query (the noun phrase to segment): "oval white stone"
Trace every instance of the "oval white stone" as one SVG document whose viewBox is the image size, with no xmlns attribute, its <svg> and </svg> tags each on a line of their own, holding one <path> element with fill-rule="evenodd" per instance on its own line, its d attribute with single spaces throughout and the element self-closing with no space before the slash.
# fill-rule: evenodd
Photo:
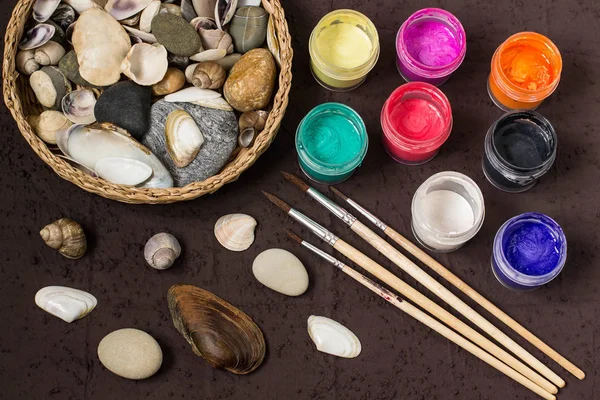
<svg viewBox="0 0 600 400">
<path fill-rule="evenodd" d="M 271 289 L 280 293 L 290 296 L 298 296 L 302 294 L 308 289 L 309 279 L 306 269 L 300 260 L 291 253 L 285 250 L 274 248 L 262 252 L 254 260 L 252 268 L 255 278 L 261 283 Z"/>
<path fill-rule="evenodd" d="M 102 364 L 109 370 L 117 375 L 129 379 L 145 379 L 155 374 L 161 366 L 163 358 L 161 348 L 157 342 L 152 336 L 145 332 L 137 329 L 127 328 L 116 330 L 104 337 L 98 346 L 98 356 Z"/>
</svg>

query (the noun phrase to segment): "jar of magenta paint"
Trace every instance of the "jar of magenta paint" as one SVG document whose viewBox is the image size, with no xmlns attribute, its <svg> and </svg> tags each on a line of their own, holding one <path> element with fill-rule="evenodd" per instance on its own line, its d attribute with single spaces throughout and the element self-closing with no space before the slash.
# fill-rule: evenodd
<svg viewBox="0 0 600 400">
<path fill-rule="evenodd" d="M 486 135 L 484 143 L 483 172 L 490 183 L 503 191 L 515 193 L 526 191 L 535 185 L 538 180 L 550 170 L 556 158 L 557 146 L 557 136 L 555 130 L 548 120 L 535 111 L 514 111 L 506 114 L 496 121 L 489 129 Z"/>
<path fill-rule="evenodd" d="M 416 239 L 426 248 L 432 251 L 444 253 L 457 250 L 477 234 L 483 224 L 485 213 L 483 194 L 478 186 L 470 177 L 457 172 L 448 171 L 434 174 L 418 188 L 413 198 L 411 207 L 412 215 L 411 226 Z"/>
<path fill-rule="evenodd" d="M 325 103 L 316 107 L 307 114 L 298 126 L 295 140 L 299 163 L 302 170 L 310 179 L 319 183 L 334 184 L 347 180 L 361 164 L 368 150 L 368 137 L 365 125 L 359 114 L 349 107 L 339 103 Z"/>
<path fill-rule="evenodd" d="M 403 164 L 414 165 L 422 164 L 432 159 L 449 136 L 452 128 L 452 113 L 450 104 L 446 96 L 436 87 L 430 84 L 422 82 L 411 82 L 401 86 L 393 92 L 383 106 L 381 114 L 382 142 L 385 149 L 393 159 Z"/>
<path fill-rule="evenodd" d="M 522 32 L 513 35 L 498 47 L 493 56 L 491 63 L 491 71 L 488 81 L 488 93 L 493 102 L 500 108 L 506 111 L 519 109 L 534 110 L 548 97 L 554 92 L 559 83 L 562 70 L 562 58 L 557 46 L 548 38 L 538 33 L 532 32 Z"/>
<path fill-rule="evenodd" d="M 331 12 L 322 18 L 312 32 L 309 41 L 309 50 L 311 61 L 311 70 L 316 80 L 324 87 L 333 91 L 349 91 L 361 85 L 375 65 L 379 57 L 380 51 L 379 37 L 376 28 L 370 19 L 358 11 L 343 9 Z"/>
<path fill-rule="evenodd" d="M 501 284 L 511 289 L 524 291 L 535 289 L 553 280 L 562 270 L 565 264 L 567 255 L 567 243 L 565 235 L 558 223 L 551 218 L 543 214 L 530 212 L 514 217 L 501 226 L 494 239 L 491 265 L 494 274 Z"/>
<path fill-rule="evenodd" d="M 399 72 L 406 81 L 420 81 L 430 83 L 437 86 L 443 84 L 462 63 L 466 54 L 466 33 L 460 21 L 452 14 L 445 10 L 437 8 L 427 8 L 418 11 L 411 15 L 402 25 L 396 37 L 397 65 Z"/>
</svg>

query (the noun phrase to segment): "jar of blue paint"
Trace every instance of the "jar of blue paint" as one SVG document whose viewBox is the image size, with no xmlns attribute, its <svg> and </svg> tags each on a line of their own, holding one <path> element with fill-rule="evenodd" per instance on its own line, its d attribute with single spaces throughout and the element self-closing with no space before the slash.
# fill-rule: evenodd
<svg viewBox="0 0 600 400">
<path fill-rule="evenodd" d="M 357 112 L 345 105 L 338 103 L 325 103 L 316 107 L 308 113 L 298 126 L 295 140 L 299 163 L 302 170 L 310 179 L 319 183 L 334 184 L 347 180 L 361 164 L 368 150 L 368 136 L 364 122 Z"/>
<path fill-rule="evenodd" d="M 505 286 L 513 290 L 526 291 L 535 289 L 553 280 L 561 271 L 565 264 L 567 253 L 567 242 L 563 230 L 553 219 L 543 214 L 530 212 L 515 217 L 509 220 L 500 228 L 495 237 L 493 245 L 492 263 L 492 269 L 497 279 Z"/>
</svg>

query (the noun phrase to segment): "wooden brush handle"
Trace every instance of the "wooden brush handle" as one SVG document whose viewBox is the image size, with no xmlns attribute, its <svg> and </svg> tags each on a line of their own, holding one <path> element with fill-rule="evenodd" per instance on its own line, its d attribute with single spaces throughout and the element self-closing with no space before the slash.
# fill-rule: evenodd
<svg viewBox="0 0 600 400">
<path fill-rule="evenodd" d="M 340 239 L 335 243 L 334 248 L 358 265 L 383 282 L 414 303 L 475 343 L 546 390 L 551 393 L 557 393 L 556 387 L 530 368 L 462 321 L 407 284 L 389 271 L 344 241 Z"/>
<path fill-rule="evenodd" d="M 495 316 L 520 335 L 576 377 L 581 380 L 585 378 L 585 374 L 583 371 L 550 347 L 528 330 L 472 288 L 466 283 L 437 261 L 419 247 L 414 244 L 390 227 L 387 227 L 384 232 L 395 242 L 415 257 L 437 273 L 476 302 L 489 312 Z"/>
<path fill-rule="evenodd" d="M 443 286 L 392 246 L 385 240 L 359 221 L 357 220 L 350 228 L 395 264 L 439 297 L 512 352 L 552 382 L 559 387 L 564 387 L 565 381 L 538 360 L 513 340 L 497 328 L 463 301 Z"/>
</svg>

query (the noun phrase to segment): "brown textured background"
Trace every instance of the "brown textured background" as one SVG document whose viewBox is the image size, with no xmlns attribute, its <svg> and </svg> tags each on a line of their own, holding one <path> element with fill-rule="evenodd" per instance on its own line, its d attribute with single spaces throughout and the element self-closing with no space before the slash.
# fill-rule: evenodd
<svg viewBox="0 0 600 400">
<path fill-rule="evenodd" d="M 5 107 L 0 107 L 0 320 L 0 398 L 5 399 L 307 399 L 536 399 L 535 395 L 389 305 L 285 238 L 282 226 L 309 235 L 267 203 L 258 190 L 265 189 L 279 195 L 397 273 L 403 275 L 343 225 L 281 178 L 279 170 L 298 172 L 293 140 L 297 124 L 312 107 L 329 100 L 348 104 L 364 117 L 372 144 L 362 168 L 340 188 L 410 237 L 410 204 L 413 192 L 429 175 L 445 170 L 455 170 L 471 176 L 480 186 L 486 199 L 486 220 L 479 234 L 466 247 L 437 259 L 587 372 L 587 378 L 580 382 L 528 345 L 524 345 L 568 381 L 559 398 L 565 400 L 599 398 L 597 370 L 600 364 L 599 223 L 600 139 L 598 135 L 600 97 L 597 81 L 600 76 L 600 4 L 592 0 L 524 0 L 489 2 L 484 0 L 410 1 L 380 0 L 283 0 L 294 41 L 294 81 L 288 111 L 279 135 L 272 147 L 240 180 L 212 195 L 192 202 L 163 206 L 130 206 L 90 195 L 55 175 L 24 142 Z M 547 35 L 560 47 L 564 62 L 563 78 L 557 92 L 538 109 L 554 124 L 560 138 L 557 163 L 535 188 L 519 196 L 502 193 L 486 182 L 480 167 L 485 131 L 503 113 L 491 103 L 485 89 L 492 51 L 510 34 L 531 29 Z M 442 6 L 458 16 L 467 31 L 468 51 L 463 65 L 442 89 L 451 100 L 455 122 L 453 132 L 437 158 L 422 167 L 406 167 L 393 163 L 380 146 L 379 110 L 389 93 L 404 81 L 396 73 L 394 43 L 398 27 L 413 11 L 428 6 Z M 268 346 L 267 358 L 259 370 L 246 377 L 214 370 L 194 354 L 172 325 L 165 298 L 167 290 L 174 283 L 189 283 L 210 290 L 247 312 L 262 327 Z M 569 241 L 568 262 L 559 279 L 532 293 L 520 294 L 507 290 L 495 280 L 488 264 L 494 232 L 506 219 L 526 211 L 546 212 L 562 225 Z M 312 79 L 308 66 L 308 36 L 320 17 L 337 8 L 354 8 L 370 16 L 380 32 L 381 58 L 364 86 L 342 95 L 325 91 Z M 159 341 L 165 358 L 159 374 L 138 383 L 117 377 L 102 367 L 95 353 L 99 341 L 112 330 L 131 326 L 147 331 Z M 305 264 L 312 280 L 308 292 L 298 298 L 289 298 L 265 288 L 252 277 L 251 264 L 256 255 L 272 246 L 292 250 Z M 33 299 L 37 290 L 46 285 L 64 285 L 87 290 L 97 297 L 100 305 L 86 318 L 69 325 L 37 308 Z M 316 351 L 306 331 L 306 318 L 312 314 L 328 316 L 348 326 L 362 340 L 363 352 L 356 360 L 339 359 Z M 44 244 L 37 233 L 46 224 L 65 215 L 82 223 L 89 240 L 88 254 L 79 261 L 67 260 Z M 211 232 L 219 216 L 235 212 L 251 213 L 259 222 L 256 242 L 248 251 L 237 254 L 221 248 Z M 160 231 L 171 232 L 182 241 L 183 255 L 171 270 L 159 272 L 146 266 L 141 253 L 147 238 Z M 15 0 L 1 0 L 1 26 L 4 31 Z"/>
</svg>

